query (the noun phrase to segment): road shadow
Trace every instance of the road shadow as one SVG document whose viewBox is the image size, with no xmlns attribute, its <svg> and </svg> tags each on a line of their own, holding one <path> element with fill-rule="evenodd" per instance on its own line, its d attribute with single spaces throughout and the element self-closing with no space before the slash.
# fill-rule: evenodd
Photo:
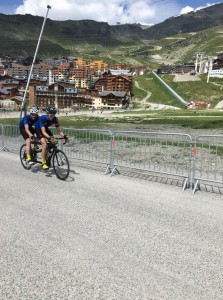
<svg viewBox="0 0 223 300">
<path fill-rule="evenodd" d="M 40 164 L 38 165 L 36 164 L 31 167 L 31 172 L 34 173 L 39 173 L 39 172 L 45 175 L 45 177 L 56 177 L 57 179 L 56 173 L 55 172 L 53 168 L 49 168 L 48 170 L 43 170 L 41 165 Z M 70 172 L 68 178 L 63 181 L 66 182 L 71 182 L 75 180 L 76 179 L 72 176 L 70 175 L 78 175 L 80 174 L 75 171 L 76 170 L 70 169 Z M 60 180 L 62 179 L 60 179 L 58 178 Z"/>
</svg>

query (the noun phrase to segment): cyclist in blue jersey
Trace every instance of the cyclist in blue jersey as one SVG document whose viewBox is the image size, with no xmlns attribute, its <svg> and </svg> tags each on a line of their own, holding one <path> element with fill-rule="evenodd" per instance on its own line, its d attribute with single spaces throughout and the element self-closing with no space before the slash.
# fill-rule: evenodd
<svg viewBox="0 0 223 300">
<path fill-rule="evenodd" d="M 55 116 L 57 112 L 56 108 L 53 106 L 47 106 L 46 109 L 46 115 L 42 115 L 36 123 L 35 126 L 36 133 L 38 138 L 39 138 L 42 145 L 42 166 L 45 170 L 49 168 L 47 164 L 46 163 L 46 156 L 47 140 L 51 141 L 53 139 L 53 135 L 49 128 L 51 125 L 55 125 L 57 133 L 62 136 L 66 139 L 67 138 L 61 130 L 59 125 L 58 118 Z"/>
<path fill-rule="evenodd" d="M 30 114 L 26 114 L 20 121 L 19 125 L 20 131 L 26 143 L 26 148 L 27 160 L 29 164 L 33 164 L 31 157 L 30 151 L 31 143 L 34 139 L 35 133 L 34 124 L 38 121 L 39 117 L 38 115 L 39 111 L 37 107 L 32 107 L 30 110 Z"/>
</svg>

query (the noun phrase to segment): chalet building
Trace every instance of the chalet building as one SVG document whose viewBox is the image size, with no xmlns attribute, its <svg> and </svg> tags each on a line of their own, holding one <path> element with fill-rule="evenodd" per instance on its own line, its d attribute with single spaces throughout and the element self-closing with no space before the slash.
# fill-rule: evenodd
<svg viewBox="0 0 223 300">
<path fill-rule="evenodd" d="M 180 65 L 174 66 L 166 65 L 162 65 L 157 71 L 158 74 L 182 74 L 189 73 L 193 74 L 195 70 L 195 64 L 193 63 L 189 63 L 187 64 Z"/>
<path fill-rule="evenodd" d="M 127 104 L 128 100 L 127 96 L 127 92 L 123 91 L 103 91 L 99 93 L 100 99 L 101 97 L 101 107 L 107 109 L 105 108 L 110 109 L 120 108 L 123 106 Z"/>
<path fill-rule="evenodd" d="M 0 87 L 2 88 L 6 87 L 4 88 L 11 88 L 19 90 L 17 89 L 19 89 L 21 85 L 19 81 L 17 80 L 10 79 L 2 80 L 0 78 Z"/>
<path fill-rule="evenodd" d="M 173 67 L 172 70 L 172 74 L 181 74 L 190 73 L 195 71 L 195 64 L 193 63 L 189 64 L 191 63 L 187 64 L 179 65 Z"/>
<path fill-rule="evenodd" d="M 167 65 L 162 65 L 161 67 L 157 69 L 157 74 L 171 74 L 172 72 L 173 66 Z"/>
<path fill-rule="evenodd" d="M 0 75 L 3 76 L 5 75 L 6 71 L 6 67 L 4 65 L 0 63 Z"/>
<path fill-rule="evenodd" d="M 212 64 L 212 68 L 213 70 L 222 69 L 223 67 L 223 57 L 221 58 L 218 57 L 217 59 L 213 60 Z"/>
<path fill-rule="evenodd" d="M 95 88 L 102 92 L 103 91 L 123 91 L 127 92 L 127 93 L 130 97 L 132 93 L 132 73 L 128 70 L 110 70 L 107 72 L 103 73 L 102 77 L 97 80 L 95 84 Z"/>
<path fill-rule="evenodd" d="M 6 88 L 0 88 L 0 98 L 1 100 L 8 99 L 10 97 L 10 93 L 8 89 Z"/>
<path fill-rule="evenodd" d="M 1 83 L 0 85 L 0 99 L 7 99 L 16 95 L 18 95 L 19 92 L 17 88 L 11 87 L 2 87 Z"/>
<path fill-rule="evenodd" d="M 145 65 L 141 65 L 139 66 L 132 66 L 127 68 L 132 72 L 133 75 L 141 75 L 146 74 L 147 70 L 147 66 Z"/>
<path fill-rule="evenodd" d="M 22 96 L 18 96 L 16 95 L 11 97 L 8 99 L 14 102 L 16 107 L 19 109 L 21 106 L 23 99 L 23 97 Z"/>
</svg>

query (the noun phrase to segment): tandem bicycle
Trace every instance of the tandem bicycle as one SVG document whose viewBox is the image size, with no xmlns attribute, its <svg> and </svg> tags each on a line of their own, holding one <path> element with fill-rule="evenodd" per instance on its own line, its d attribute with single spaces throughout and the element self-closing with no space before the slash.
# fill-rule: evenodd
<svg viewBox="0 0 223 300">
<path fill-rule="evenodd" d="M 60 139 L 63 145 L 67 144 L 67 140 L 62 137 L 60 138 L 54 138 L 53 141 L 47 141 L 47 145 L 46 164 L 50 167 L 48 168 L 53 168 L 57 178 L 61 180 L 66 180 L 68 177 L 70 172 L 70 168 L 69 161 L 66 154 L 62 151 L 63 150 L 58 149 L 58 143 Z M 34 164 L 33 165 L 38 164 L 42 164 L 41 158 L 41 154 L 42 150 L 41 143 L 37 140 L 35 140 L 31 142 L 31 157 Z M 27 160 L 26 149 L 26 144 L 23 144 L 20 149 L 20 159 L 23 167 L 27 170 L 31 169 L 32 165 L 30 165 Z"/>
</svg>

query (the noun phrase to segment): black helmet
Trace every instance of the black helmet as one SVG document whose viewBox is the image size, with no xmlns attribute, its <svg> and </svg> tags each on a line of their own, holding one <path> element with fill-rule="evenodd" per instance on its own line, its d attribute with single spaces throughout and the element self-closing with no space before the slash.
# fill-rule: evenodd
<svg viewBox="0 0 223 300">
<path fill-rule="evenodd" d="M 54 106 L 50 105 L 46 107 L 46 113 L 49 114 L 54 114 L 54 116 L 57 112 L 56 108 Z"/>
</svg>

